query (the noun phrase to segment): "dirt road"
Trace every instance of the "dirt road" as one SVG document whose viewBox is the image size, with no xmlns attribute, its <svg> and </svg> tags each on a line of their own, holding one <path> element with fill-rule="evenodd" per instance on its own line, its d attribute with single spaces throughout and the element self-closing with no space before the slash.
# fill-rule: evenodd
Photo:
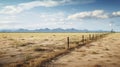
<svg viewBox="0 0 120 67">
<path fill-rule="evenodd" d="M 57 58 L 57 60 L 53 60 L 48 66 L 49 67 L 120 67 L 120 34 L 118 33 L 113 33 L 115 34 L 111 34 L 104 38 L 92 43 L 88 44 L 87 45 L 80 48 L 78 48 L 66 55 L 61 57 Z"/>
</svg>

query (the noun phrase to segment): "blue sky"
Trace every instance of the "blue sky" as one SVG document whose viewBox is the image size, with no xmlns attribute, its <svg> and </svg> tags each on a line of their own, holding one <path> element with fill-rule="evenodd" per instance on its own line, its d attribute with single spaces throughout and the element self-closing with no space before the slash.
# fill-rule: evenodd
<svg viewBox="0 0 120 67">
<path fill-rule="evenodd" d="M 120 10 L 119 6 L 120 4 L 120 0 L 0 0 L 0 29 L 20 29 L 18 28 L 30 29 L 51 28 L 49 29 L 60 28 L 66 29 L 71 28 L 80 29 L 97 30 L 109 30 L 112 28 L 117 31 L 120 31 Z"/>
</svg>

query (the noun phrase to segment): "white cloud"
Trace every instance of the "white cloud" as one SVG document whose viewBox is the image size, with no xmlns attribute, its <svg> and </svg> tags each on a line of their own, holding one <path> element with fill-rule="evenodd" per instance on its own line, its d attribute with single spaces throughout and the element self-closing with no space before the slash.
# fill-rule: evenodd
<svg viewBox="0 0 120 67">
<path fill-rule="evenodd" d="M 97 18 L 104 19 L 109 18 L 109 15 L 108 14 L 103 11 L 105 10 L 96 10 L 92 11 L 87 11 L 74 14 L 68 16 L 68 19 L 82 19 L 93 18 Z"/>
<path fill-rule="evenodd" d="M 64 0 L 66 1 L 70 1 L 70 4 L 84 4 L 93 3 L 97 0 Z"/>
<path fill-rule="evenodd" d="M 55 0 L 43 0 L 41 1 L 34 1 L 25 3 L 21 3 L 17 5 L 11 5 L 5 6 L 1 11 L 0 9 L 0 14 L 15 14 L 20 13 L 26 10 L 29 10 L 33 8 L 42 6 L 43 7 L 51 7 L 60 5 L 73 4 L 77 3 L 82 4 L 90 3 L 96 1 L 94 0 L 74 0 L 76 1 L 72 0 L 59 0 L 61 1 Z"/>
<path fill-rule="evenodd" d="M 118 12 L 113 12 L 112 15 L 114 17 L 120 17 L 120 11 L 116 11 Z"/>
<path fill-rule="evenodd" d="M 46 7 L 50 7 L 58 5 L 59 3 L 55 1 L 41 1 L 43 2 L 39 1 L 33 1 L 31 2 L 25 3 L 21 3 L 16 6 L 17 5 L 9 5 L 4 7 L 0 12 L 0 14 L 16 14 L 22 12 L 22 11 L 31 9 L 35 7 L 43 6 Z"/>
<path fill-rule="evenodd" d="M 0 23 L 4 24 L 2 23 L 9 23 L 17 21 L 16 20 L 16 16 L 10 16 L 12 15 L 8 16 L 0 16 Z"/>
<path fill-rule="evenodd" d="M 57 12 L 59 13 L 51 14 L 39 14 L 38 16 L 41 20 L 42 18 L 42 22 L 57 22 L 55 23 L 61 22 L 65 22 L 66 20 L 65 14 L 61 12 Z"/>
<path fill-rule="evenodd" d="M 24 28 L 30 29 L 28 28 L 32 29 L 41 28 L 47 28 L 45 27 L 52 28 L 50 27 L 54 28 L 52 27 L 62 26 L 59 24 L 64 24 L 66 21 L 66 15 L 65 14 L 61 12 L 54 13 L 50 14 L 52 13 L 40 13 L 42 14 L 34 13 L 29 12 L 31 13 L 26 12 L 28 13 L 23 13 L 16 16 L 12 15 L 4 15 L 0 16 L 0 29 L 6 29 L 4 28 L 10 29 L 8 28 L 12 29 L 15 28 L 13 29 Z M 29 20 L 30 19 L 32 20 Z"/>
<path fill-rule="evenodd" d="M 56 12 L 58 13 L 51 13 L 53 14 L 49 13 L 43 13 L 39 14 L 37 13 L 25 13 L 19 14 L 19 15 L 15 17 L 13 15 L 13 18 L 10 14 L 8 18 L 6 17 L 2 18 L 2 15 L 0 18 L 1 22 L 0 20 L 0 29 L 17 29 L 22 28 L 29 29 L 33 29 L 48 28 L 52 29 L 55 28 L 65 28 L 63 29 L 70 28 L 76 28 L 77 27 L 76 22 L 70 21 L 72 20 L 67 20 L 67 15 L 65 15 L 65 14 L 61 12 Z M 80 24 L 79 22 L 78 24 Z M 29 20 L 30 19 L 32 20 Z"/>
<path fill-rule="evenodd" d="M 14 14 L 19 13 L 23 10 L 19 7 L 13 6 L 5 6 L 0 12 L 0 14 Z"/>
</svg>

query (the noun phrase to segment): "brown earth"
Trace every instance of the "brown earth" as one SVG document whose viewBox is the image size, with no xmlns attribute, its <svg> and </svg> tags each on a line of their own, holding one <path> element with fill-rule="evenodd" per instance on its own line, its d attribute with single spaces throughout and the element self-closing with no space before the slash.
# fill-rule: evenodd
<svg viewBox="0 0 120 67">
<path fill-rule="evenodd" d="M 104 38 L 92 43 L 88 44 L 87 45 L 80 48 L 78 48 L 66 55 L 59 57 L 55 60 L 51 60 L 53 61 L 46 66 L 49 67 L 120 67 L 120 34 L 118 33 L 113 33 L 115 34 L 111 34 Z"/>
<path fill-rule="evenodd" d="M 64 51 L 66 47 L 67 41 L 66 39 L 69 35 L 70 39 L 70 46 L 74 46 L 78 45 L 74 42 L 77 42 L 81 40 L 81 35 L 85 35 L 87 36 L 89 34 L 96 34 L 94 33 L 0 33 L 0 67 L 5 65 L 5 67 L 15 67 L 22 66 L 22 67 L 27 65 L 27 67 L 35 67 L 41 63 L 41 61 L 50 57 L 54 57 L 55 55 L 60 53 Z"/>
</svg>

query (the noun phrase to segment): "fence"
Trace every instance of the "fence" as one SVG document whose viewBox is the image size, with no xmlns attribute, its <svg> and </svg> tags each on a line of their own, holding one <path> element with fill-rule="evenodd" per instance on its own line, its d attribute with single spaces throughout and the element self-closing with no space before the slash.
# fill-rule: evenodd
<svg viewBox="0 0 120 67">
<path fill-rule="evenodd" d="M 77 42 L 77 46 L 71 47 L 71 42 L 70 37 L 68 37 L 66 38 L 67 42 L 66 43 L 66 48 L 65 46 L 66 49 L 67 50 L 62 53 L 59 53 L 59 54 L 51 58 L 47 61 L 43 62 L 40 66 L 41 67 L 55 67 L 55 65 L 51 65 L 50 63 L 52 59 L 53 60 L 57 57 L 64 54 L 68 53 L 70 52 L 66 52 L 73 49 L 79 47 L 86 45 L 99 39 L 103 38 L 107 35 L 111 33 L 98 33 L 96 34 L 89 34 L 86 36 L 87 35 L 82 35 L 81 38 L 82 38 L 79 42 L 78 44 Z M 62 67 L 61 65 L 60 67 Z"/>
<path fill-rule="evenodd" d="M 82 46 L 88 43 L 95 41 L 104 37 L 109 34 L 111 33 L 98 33 L 96 34 L 88 34 L 88 36 L 84 35 L 82 35 L 82 40 L 80 41 L 79 42 L 77 46 L 75 47 L 79 46 Z M 70 47 L 70 37 L 67 37 L 67 44 L 66 49 L 68 49 L 68 50 L 72 48 L 74 48 L 74 47 Z"/>
</svg>

